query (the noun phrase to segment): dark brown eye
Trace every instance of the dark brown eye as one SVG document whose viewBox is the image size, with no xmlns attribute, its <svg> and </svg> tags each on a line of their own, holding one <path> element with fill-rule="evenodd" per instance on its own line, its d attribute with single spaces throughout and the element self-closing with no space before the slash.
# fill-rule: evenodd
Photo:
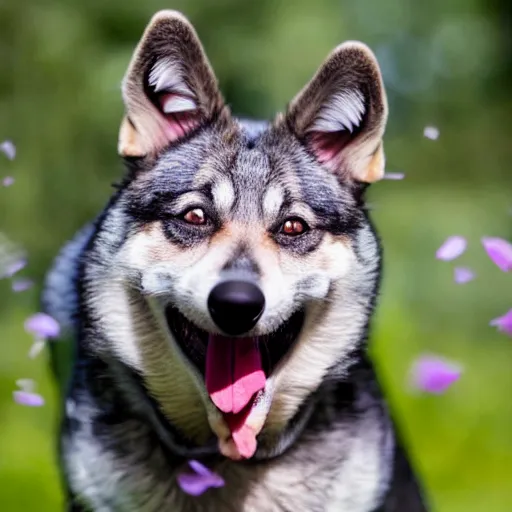
<svg viewBox="0 0 512 512">
<path fill-rule="evenodd" d="M 282 226 L 281 232 L 285 234 L 291 236 L 297 236 L 302 234 L 307 231 L 308 227 L 305 221 L 296 218 L 294 219 L 290 219 L 286 220 Z"/>
<path fill-rule="evenodd" d="M 186 212 L 183 218 L 187 223 L 195 225 L 204 225 L 206 222 L 206 216 L 204 212 L 201 208 L 195 208 Z"/>
</svg>

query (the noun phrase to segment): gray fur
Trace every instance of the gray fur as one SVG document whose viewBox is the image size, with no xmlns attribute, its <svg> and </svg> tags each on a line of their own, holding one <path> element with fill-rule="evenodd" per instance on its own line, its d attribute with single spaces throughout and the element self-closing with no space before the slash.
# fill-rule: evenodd
<svg viewBox="0 0 512 512">
<path fill-rule="evenodd" d="M 77 348 L 61 437 L 62 467 L 69 493 L 70 509 L 112 512 L 201 511 L 426 512 L 426 508 L 367 356 L 367 335 L 379 288 L 381 257 L 379 242 L 363 204 L 364 183 L 377 179 L 383 164 L 381 137 L 385 125 L 386 107 L 378 66 L 367 48 L 353 44 L 339 47 L 286 112 L 272 123 L 234 119 L 225 106 L 194 30 L 180 14 L 166 12 L 155 15 L 135 54 L 123 87 L 127 113 L 121 129 L 120 152 L 131 158 L 130 173 L 95 224 L 85 228 L 63 249 L 47 279 L 44 306 L 75 338 Z M 256 451 L 247 461 L 237 461 L 230 447 L 231 432 L 207 393 L 204 376 L 193 358 L 201 358 L 201 347 L 194 343 L 194 328 L 218 334 L 206 303 L 211 289 L 229 275 L 253 280 L 265 295 L 265 310 L 253 329 L 244 335 L 283 341 L 289 320 L 301 312 L 305 319 L 291 347 L 277 358 L 274 345 L 267 348 L 270 364 L 264 389 L 257 395 L 246 423 L 255 433 Z M 176 478 L 190 458 L 198 458 L 225 478 L 226 486 L 192 499 L 179 488 Z M 151 79 L 161 87 L 170 83 L 172 108 L 197 107 L 189 116 L 168 118 L 166 110 L 157 111 L 158 96 L 147 98 L 143 82 L 156 58 L 159 64 Z M 367 116 L 356 131 L 352 104 L 335 100 L 345 86 L 355 90 Z M 168 305 L 187 324 L 186 339 L 171 328 L 166 315 Z M 184 213 L 199 208 L 207 221 L 200 225 L 189 224 Z M 321 128 L 351 124 L 349 133 L 317 133 L 318 118 Z M 291 236 L 283 228 L 289 219 L 303 226 L 299 236 Z"/>
</svg>

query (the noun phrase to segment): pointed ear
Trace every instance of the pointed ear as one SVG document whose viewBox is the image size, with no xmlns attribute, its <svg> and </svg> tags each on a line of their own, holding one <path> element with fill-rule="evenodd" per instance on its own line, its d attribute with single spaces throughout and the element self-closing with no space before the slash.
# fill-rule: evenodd
<svg viewBox="0 0 512 512">
<path fill-rule="evenodd" d="M 139 157 L 158 152 L 170 143 L 186 136 L 221 112 L 224 104 L 213 72 L 193 26 L 180 13 L 173 11 L 161 11 L 154 15 L 147 27 L 135 51 L 123 81 L 122 90 L 126 113 L 120 128 L 118 151 L 124 157 Z"/>
<path fill-rule="evenodd" d="M 384 171 L 384 157 L 382 139 L 387 118 L 387 103 L 381 73 L 375 56 L 366 45 L 356 42 L 346 42 L 335 49 L 329 56 L 313 78 L 290 104 L 286 117 L 287 124 L 299 139 L 303 141 L 311 152 L 320 163 L 342 177 L 362 182 L 372 182 L 382 178 Z"/>
</svg>

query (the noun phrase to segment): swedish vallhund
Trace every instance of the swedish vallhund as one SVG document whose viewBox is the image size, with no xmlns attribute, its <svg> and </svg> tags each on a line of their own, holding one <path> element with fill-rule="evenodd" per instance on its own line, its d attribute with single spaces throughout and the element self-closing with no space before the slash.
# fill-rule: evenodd
<svg viewBox="0 0 512 512">
<path fill-rule="evenodd" d="M 68 511 L 135 512 L 420 512 L 428 509 L 385 403 L 367 349 L 369 325 L 378 292 L 381 264 L 380 245 L 363 203 L 366 186 L 384 176 L 383 138 L 388 107 L 378 63 L 368 46 L 349 41 L 335 48 L 307 85 L 271 123 L 233 118 L 195 31 L 185 17 L 174 11 L 161 11 L 152 18 L 135 51 L 121 87 L 126 114 L 121 124 L 118 148 L 128 172 L 101 214 L 64 246 L 47 278 L 43 299 L 44 309 L 59 321 L 75 352 L 68 382 L 59 447 Z M 226 484 L 193 497 L 182 490 L 177 478 L 194 458 L 222 478 Z"/>
</svg>

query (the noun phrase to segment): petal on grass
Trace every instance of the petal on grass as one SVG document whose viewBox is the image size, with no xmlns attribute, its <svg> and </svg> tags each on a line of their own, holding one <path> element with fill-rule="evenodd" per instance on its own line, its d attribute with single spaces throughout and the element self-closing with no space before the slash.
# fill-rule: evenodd
<svg viewBox="0 0 512 512">
<path fill-rule="evenodd" d="M 16 384 L 20 389 L 21 390 L 27 392 L 33 392 L 35 389 L 35 383 L 33 379 L 23 378 L 24 379 L 20 379 L 16 380 Z"/>
<path fill-rule="evenodd" d="M 36 358 L 42 351 L 45 347 L 46 343 L 46 339 L 36 338 L 29 351 L 28 358 L 32 359 Z"/>
<path fill-rule="evenodd" d="M 506 313 L 502 316 L 491 320 L 489 325 L 497 327 L 500 332 L 504 332 L 510 336 L 512 336 L 512 309 Z"/>
<path fill-rule="evenodd" d="M 8 187 L 14 184 L 15 181 L 13 177 L 11 176 L 7 176 L 3 178 L 2 183 L 4 187 Z"/>
<path fill-rule="evenodd" d="M 18 244 L 13 241 L 2 232 L 0 232 L 0 278 L 10 277 L 26 266 L 27 260 L 26 251 Z"/>
<path fill-rule="evenodd" d="M 439 248 L 436 253 L 436 258 L 441 260 L 448 261 L 453 260 L 457 258 L 463 254 L 467 247 L 467 242 L 465 238 L 461 236 L 456 235 L 448 237 L 445 241 Z"/>
<path fill-rule="evenodd" d="M 440 132 L 438 128 L 433 126 L 426 126 L 423 133 L 425 137 L 431 140 L 436 140 L 439 138 Z"/>
<path fill-rule="evenodd" d="M 474 272 L 469 268 L 465 267 L 456 267 L 454 270 L 454 279 L 455 283 L 459 284 L 463 284 L 467 283 L 471 281 L 476 277 Z"/>
<path fill-rule="evenodd" d="M 462 373 L 461 366 L 448 361 L 442 358 L 435 356 L 426 355 L 418 358 L 413 364 L 411 370 L 411 377 L 412 385 L 417 389 L 424 392 L 436 394 L 442 394 L 454 383 L 459 379 Z"/>
<path fill-rule="evenodd" d="M 9 140 L 6 140 L 1 143 L 0 144 L 0 151 L 3 152 L 8 159 L 12 160 L 15 158 L 16 154 L 16 148 L 13 142 Z"/>
<path fill-rule="evenodd" d="M 24 326 L 27 332 L 39 338 L 55 338 L 59 336 L 60 332 L 60 327 L 56 320 L 50 316 L 44 313 L 37 313 L 26 319 Z"/>
<path fill-rule="evenodd" d="M 26 278 L 21 278 L 13 281 L 11 285 L 11 289 L 15 292 L 21 292 L 25 291 L 29 289 L 33 286 L 34 282 L 30 279 Z"/>
<path fill-rule="evenodd" d="M 383 179 L 392 180 L 400 180 L 404 179 L 405 175 L 405 173 L 401 172 L 387 172 L 385 173 L 384 174 Z"/>
<path fill-rule="evenodd" d="M 34 407 L 38 407 L 43 406 L 45 402 L 44 398 L 40 395 L 36 393 L 23 391 L 14 391 L 13 394 L 14 401 L 19 404 L 22 405 Z"/>
<path fill-rule="evenodd" d="M 27 265 L 27 261 L 26 258 L 20 258 L 18 259 L 13 261 L 7 264 L 7 266 L 3 269 L 2 276 L 3 277 L 11 277 L 21 270 Z"/>
<path fill-rule="evenodd" d="M 512 271 L 512 244 L 504 239 L 497 237 L 483 237 L 481 241 L 485 250 L 490 258 L 502 271 L 507 272 Z"/>
</svg>

